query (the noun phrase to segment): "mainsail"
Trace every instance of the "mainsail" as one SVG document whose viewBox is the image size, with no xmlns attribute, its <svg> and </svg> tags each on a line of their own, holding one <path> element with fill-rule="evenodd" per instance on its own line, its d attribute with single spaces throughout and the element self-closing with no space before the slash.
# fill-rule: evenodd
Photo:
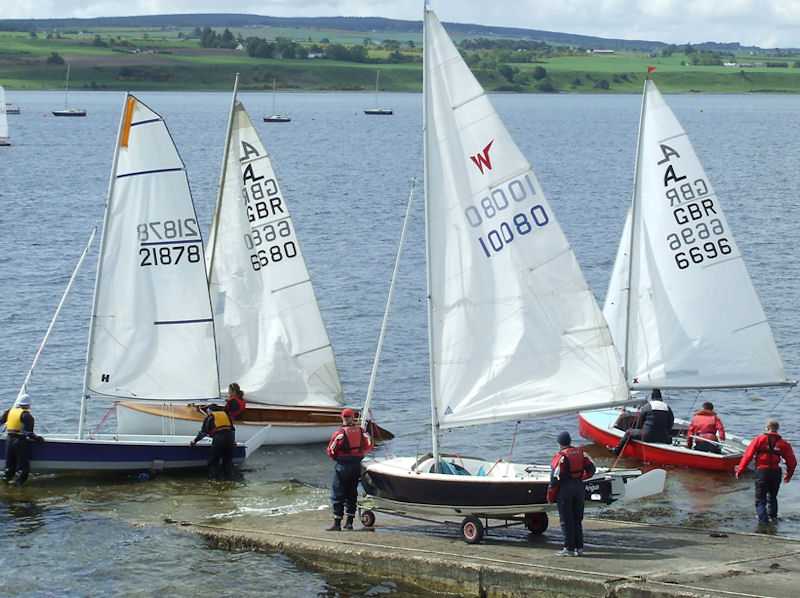
<svg viewBox="0 0 800 598">
<path fill-rule="evenodd" d="M 632 205 L 626 220 L 603 310 L 622 355 L 630 388 L 725 388 L 789 384 L 769 325 L 721 205 L 689 139 L 654 83 L 646 80 L 643 100 Z"/>
<path fill-rule="evenodd" d="M 435 426 L 451 427 L 599 407 L 624 402 L 629 398 L 619 358 L 608 328 L 567 241 L 529 163 L 513 141 L 484 92 L 432 11 L 425 11 L 424 86 L 425 195 L 427 231 L 431 376 Z"/>
<path fill-rule="evenodd" d="M 148 400 L 207 400 L 219 396 L 214 333 L 201 236 L 184 166 L 162 118 L 134 97 L 127 95 L 120 137 L 114 160 L 100 250 L 89 344 L 86 390 L 108 397 Z"/>
<path fill-rule="evenodd" d="M 208 271 L 215 321 L 220 373 L 223 385 L 236 381 L 245 389 L 248 402 L 291 406 L 340 406 L 344 400 L 332 349 L 288 208 L 269 157 L 241 103 L 235 100 L 219 200 L 216 207 L 208 247 Z"/>
</svg>

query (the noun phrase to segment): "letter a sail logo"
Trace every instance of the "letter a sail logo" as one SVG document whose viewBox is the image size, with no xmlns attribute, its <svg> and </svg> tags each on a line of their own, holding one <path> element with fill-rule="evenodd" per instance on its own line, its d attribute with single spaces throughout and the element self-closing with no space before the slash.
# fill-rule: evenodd
<svg viewBox="0 0 800 598">
<path fill-rule="evenodd" d="M 470 157 L 473 162 L 478 168 L 483 175 L 484 171 L 484 165 L 490 171 L 492 167 L 491 162 L 489 155 L 489 151 L 492 145 L 494 140 L 492 140 L 483 148 L 482 152 Z"/>
</svg>

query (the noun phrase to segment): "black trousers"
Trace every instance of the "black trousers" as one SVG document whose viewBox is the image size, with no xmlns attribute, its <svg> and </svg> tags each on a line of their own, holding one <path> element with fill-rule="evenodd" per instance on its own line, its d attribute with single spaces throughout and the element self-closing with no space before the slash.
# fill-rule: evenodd
<svg viewBox="0 0 800 598">
<path fill-rule="evenodd" d="M 4 476 L 7 481 L 11 481 L 18 471 L 17 483 L 22 484 L 27 480 L 30 470 L 30 466 L 28 440 L 25 436 L 14 434 L 8 434 L 6 441 L 6 458 Z"/>
<path fill-rule="evenodd" d="M 337 462 L 333 475 L 332 480 L 331 503 L 335 519 L 341 519 L 346 512 L 346 516 L 355 516 L 356 512 L 358 491 L 358 485 L 360 480 L 361 466 L 361 459 L 356 460 L 342 460 Z"/>
<path fill-rule="evenodd" d="M 233 465 L 233 457 L 235 446 L 235 433 L 232 429 L 228 431 L 218 431 L 213 435 L 212 440 L 211 454 L 207 462 L 208 472 L 208 477 L 211 479 L 216 478 L 219 472 L 220 464 L 222 469 L 223 475 L 227 478 L 233 478 L 234 474 Z"/>
</svg>

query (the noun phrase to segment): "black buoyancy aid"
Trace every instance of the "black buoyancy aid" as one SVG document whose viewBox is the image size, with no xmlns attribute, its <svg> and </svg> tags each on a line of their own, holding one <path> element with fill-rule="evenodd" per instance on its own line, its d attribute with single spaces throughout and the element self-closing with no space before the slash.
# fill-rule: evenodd
<svg viewBox="0 0 800 598">
<path fill-rule="evenodd" d="M 559 452 L 564 458 L 564 463 L 566 467 L 566 472 L 571 479 L 582 479 L 584 467 L 584 455 L 581 449 L 573 447 L 568 447 Z"/>
<path fill-rule="evenodd" d="M 354 456 L 364 456 L 364 444 L 363 431 L 361 427 L 357 425 L 340 427 L 340 429 L 343 433 L 342 448 L 343 455 Z"/>
<path fill-rule="evenodd" d="M 19 408 L 13 408 L 8 411 L 6 424 L 6 428 L 9 433 L 19 435 L 23 433 L 22 415 L 26 410 Z"/>
<path fill-rule="evenodd" d="M 211 435 L 215 434 L 216 432 L 233 430 L 233 425 L 230 416 L 224 411 L 221 410 L 212 412 L 214 422 L 210 431 Z"/>
</svg>

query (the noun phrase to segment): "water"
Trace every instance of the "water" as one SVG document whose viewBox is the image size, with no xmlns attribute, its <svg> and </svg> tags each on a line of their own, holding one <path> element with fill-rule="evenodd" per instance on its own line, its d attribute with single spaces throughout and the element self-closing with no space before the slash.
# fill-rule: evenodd
<svg viewBox="0 0 800 598">
<path fill-rule="evenodd" d="M 58 595 L 191 593 L 197 595 L 231 595 L 230 579 L 236 580 L 236 595 L 408 596 L 414 594 L 387 582 L 320 574 L 279 555 L 222 552 L 160 523 L 165 518 L 216 522 L 326 508 L 331 465 L 321 447 L 272 447 L 259 450 L 248 463 L 243 482 L 209 485 L 200 474 L 150 479 L 39 476 L 21 489 L 0 487 L 0 560 L 7 594 Z M 270 153 L 288 201 L 334 348 L 346 397 L 353 407 L 363 403 L 412 176 L 422 178 L 421 96 L 401 93 L 386 99 L 396 113 L 391 117 L 364 117 L 362 109 L 371 105 L 370 94 L 284 94 L 279 110 L 293 116 L 289 124 L 262 123 L 260 116 L 272 110 L 269 93 L 240 95 Z M 8 100 L 22 107 L 22 115 L 9 117 L 13 145 L 0 154 L 0 298 L 0 362 L 6 370 L 0 384 L 5 409 L 14 399 L 70 274 L 95 222 L 100 223 L 124 94 L 73 92 L 70 103 L 89 110 L 86 119 L 54 119 L 49 112 L 63 102 L 58 92 L 16 92 Z M 667 96 L 667 100 L 688 132 L 721 199 L 792 378 L 800 374 L 800 269 L 797 258 L 794 208 L 797 203 L 800 107 L 795 96 Z M 529 158 L 597 298 L 603 299 L 630 197 L 640 96 L 498 96 L 492 99 L 524 154 Z M 399 435 L 390 447 L 394 454 L 423 453 L 430 448 L 421 179 L 372 404 L 379 422 Z M 38 430 L 43 434 L 76 430 L 96 248 L 77 282 L 31 384 Z M 230 98 L 228 93 L 141 93 L 138 97 L 165 117 L 187 168 L 200 222 L 211 223 Z M 646 511 L 604 509 L 603 515 L 642 518 L 667 525 L 711 525 L 734 531 L 754 530 L 752 482 L 712 473 L 670 470 L 665 496 L 648 502 Z M 772 390 L 666 395 L 678 417 L 689 417 L 704 399 L 714 401 L 729 432 L 752 438 L 771 415 L 780 418 L 784 435 L 800 451 L 797 391 Z M 553 454 L 556 433 L 565 428 L 578 438 L 574 415 L 552 420 L 503 425 L 446 432 L 443 445 L 448 450 L 474 452 L 478 433 L 483 455 L 509 457 L 512 439 L 514 460 L 543 463 Z M 780 534 L 800 538 L 800 481 L 782 486 Z M 599 466 L 612 464 L 605 449 L 591 447 Z M 557 525 L 546 533 L 557 543 Z"/>
</svg>

